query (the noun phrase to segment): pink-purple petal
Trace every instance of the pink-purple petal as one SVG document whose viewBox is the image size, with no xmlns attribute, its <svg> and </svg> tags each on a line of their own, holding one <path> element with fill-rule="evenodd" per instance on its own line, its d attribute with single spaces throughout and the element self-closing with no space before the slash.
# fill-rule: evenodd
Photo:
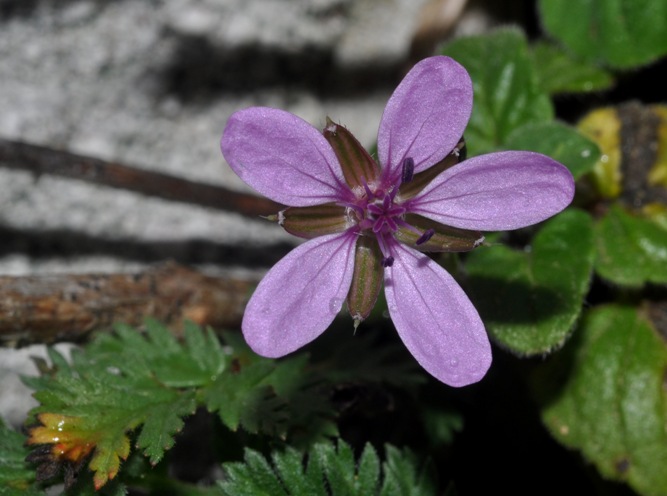
<svg viewBox="0 0 667 496">
<path fill-rule="evenodd" d="M 297 116 L 282 110 L 260 107 L 253 107 L 234 113 L 229 119 L 221 139 L 221 150 L 228 163 L 241 179 L 261 194 L 277 202 L 291 206 L 309 206 L 344 199 L 351 194 L 345 184 L 341 169 L 333 149 L 318 130 Z"/>
<path fill-rule="evenodd" d="M 246 342 L 258 354 L 267 357 L 281 357 L 305 345 L 320 335 L 330 324 L 341 309 L 350 288 L 353 271 L 356 235 L 344 233 L 315 238 L 297 247 L 277 263 L 261 281 L 246 307 L 242 324 L 242 329 Z"/>
<path fill-rule="evenodd" d="M 540 222 L 558 213 L 571 203 L 574 193 L 574 180 L 568 169 L 557 161 L 539 153 L 520 151 L 508 151 L 488 154 L 471 158 L 449 169 L 436 178 L 422 192 L 409 202 L 409 210 L 446 225 L 467 229 L 486 231 L 508 230 L 520 228 Z"/>
<path fill-rule="evenodd" d="M 395 260 L 392 266 L 385 269 L 385 293 L 390 314 L 399 335 L 408 349 L 422 367 L 439 380 L 454 387 L 460 387 L 477 382 L 484 376 L 490 365 L 492 358 L 490 344 L 482 322 L 476 310 L 461 288 L 445 270 L 425 255 L 397 243 L 392 249 Z"/>
<path fill-rule="evenodd" d="M 443 56 L 437 56 L 424 59 L 413 67 L 396 89 L 387 104 L 381 121 L 378 136 L 378 152 L 380 164 L 387 169 L 386 173 L 394 180 L 400 176 L 403 160 L 412 157 L 415 165 L 414 172 L 418 173 L 437 163 L 453 150 L 463 134 L 471 113 L 473 93 L 471 80 L 465 69 L 451 58 Z"/>
</svg>

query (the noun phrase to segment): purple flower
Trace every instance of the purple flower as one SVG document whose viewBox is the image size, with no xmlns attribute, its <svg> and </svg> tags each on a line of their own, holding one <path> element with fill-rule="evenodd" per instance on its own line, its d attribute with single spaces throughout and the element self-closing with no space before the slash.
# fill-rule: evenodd
<svg viewBox="0 0 667 496">
<path fill-rule="evenodd" d="M 286 230 L 309 240 L 285 256 L 262 280 L 248 304 L 241 327 L 251 349 L 266 357 L 281 357 L 316 339 L 330 324 L 346 300 L 355 325 L 369 314 L 383 281 L 389 312 L 401 339 L 419 363 L 436 378 L 452 386 L 464 386 L 481 380 L 491 363 L 491 349 L 485 329 L 475 308 L 454 279 L 422 251 L 467 251 L 484 241 L 479 231 L 516 229 L 540 222 L 564 209 L 573 200 L 574 178 L 564 166 L 542 154 L 514 151 L 493 153 L 458 162 L 459 145 L 472 110 L 472 83 L 465 69 L 449 57 L 439 56 L 422 60 L 405 77 L 388 102 L 378 130 L 378 165 L 346 129 L 329 121 L 323 133 L 289 112 L 268 108 L 249 108 L 232 114 L 221 139 L 222 152 L 232 169 L 251 187 L 274 201 L 291 206 L 275 217 Z"/>
</svg>

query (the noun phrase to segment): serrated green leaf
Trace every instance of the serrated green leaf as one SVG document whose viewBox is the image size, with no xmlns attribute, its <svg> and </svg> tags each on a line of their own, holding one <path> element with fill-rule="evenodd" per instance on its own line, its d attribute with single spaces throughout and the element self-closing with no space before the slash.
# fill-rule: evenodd
<svg viewBox="0 0 667 496">
<path fill-rule="evenodd" d="M 101 335 L 90 344 L 88 353 L 95 356 L 95 361 L 98 366 L 105 365 L 131 376 L 155 377 L 163 384 L 170 387 L 197 387 L 211 383 L 226 367 L 226 356 L 222 349 L 218 339 L 210 330 L 203 331 L 193 324 L 185 323 L 185 347 L 176 340 L 168 329 L 154 321 L 147 321 L 148 332 L 144 335 L 133 328 L 122 324 L 117 326 L 115 335 Z M 118 360 L 121 355 L 125 360 Z"/>
<path fill-rule="evenodd" d="M 525 125 L 514 130 L 507 138 L 504 147 L 511 150 L 527 150 L 542 153 L 564 164 L 570 171 L 576 180 L 592 170 L 600 156 L 600 152 L 596 144 L 582 135 L 574 128 L 559 122 L 554 121 L 542 123 Z"/>
<path fill-rule="evenodd" d="M 334 410 L 328 396 L 331 386 L 321 375 L 307 371 L 308 356 L 298 355 L 279 361 L 259 357 L 248 348 L 238 333 L 227 333 L 224 350 L 211 330 L 204 332 L 192 324 L 185 324 L 184 344 L 173 338 L 168 330 L 155 322 L 150 322 L 146 334 L 121 324 L 114 334 L 100 334 L 85 348 L 76 353 L 73 363 L 69 364 L 59 355 L 53 355 L 58 365 L 37 380 L 26 380 L 36 388 L 35 397 L 41 404 L 32 411 L 33 418 L 42 424 L 30 429 L 30 444 L 52 446 L 42 463 L 83 462 L 90 455 L 89 467 L 94 473 L 95 486 L 99 488 L 115 477 L 130 450 L 129 433 L 137 430 L 137 446 L 154 465 L 174 443 L 173 437 L 183 426 L 182 418 L 192 413 L 199 404 L 217 412 L 225 424 L 232 428 L 243 426 L 247 431 L 289 437 L 291 441 L 308 443 L 337 433 Z"/>
<path fill-rule="evenodd" d="M 667 231 L 657 223 L 652 220 L 632 215 L 619 205 L 613 205 L 607 213 L 598 223 L 595 230 L 596 238 L 597 255 L 595 269 L 602 277 L 622 286 L 638 287 L 648 282 L 663 284 L 667 282 Z"/>
<path fill-rule="evenodd" d="M 539 9 L 543 23 L 548 32 L 565 44 L 567 48 L 584 59 L 620 68 L 627 68 L 648 63 L 667 53 L 667 31 L 664 26 L 667 15 L 667 2 L 651 0 L 591 0 L 584 2 L 567 2 L 560 0 L 540 0 Z"/>
<path fill-rule="evenodd" d="M 288 447 L 284 452 L 273 452 L 272 458 L 275 470 L 283 482 L 284 487 L 289 488 L 289 493 L 294 494 L 315 495 L 324 492 L 324 480 L 321 476 L 321 472 L 314 473 L 312 472 L 304 474 L 304 458 L 303 454 L 292 448 Z"/>
<path fill-rule="evenodd" d="M 224 333 L 224 339 L 234 352 L 230 357 L 230 365 L 219 378 L 200 392 L 209 411 L 217 411 L 223 423 L 233 431 L 241 427 L 252 433 L 262 432 L 283 437 L 289 436 L 292 442 L 298 444 L 310 444 L 321 437 L 337 435 L 337 427 L 333 421 L 334 411 L 326 393 L 320 388 L 323 380 L 321 376 L 307 371 L 308 355 L 297 355 L 278 361 L 261 357 L 252 352 L 239 333 Z"/>
<path fill-rule="evenodd" d="M 47 354 L 52 364 L 52 369 L 58 371 L 62 374 L 71 375 L 73 372 L 66 358 L 58 351 L 52 347 L 48 347 L 47 350 Z"/>
<path fill-rule="evenodd" d="M 384 473 L 384 478 L 381 491 L 379 496 L 418 496 L 433 495 L 437 494 L 437 486 L 430 472 L 428 464 L 421 466 L 417 461 L 416 457 L 408 450 L 401 452 L 396 448 L 387 444 L 385 447 L 386 456 L 386 460 L 383 465 Z"/>
<path fill-rule="evenodd" d="M 7 427 L 0 417 L 0 496 L 5 496 L 42 495 L 45 493 L 34 486 L 35 480 L 35 473 L 33 469 L 27 465 L 25 459 L 29 451 L 24 445 L 26 438 L 21 434 Z"/>
<path fill-rule="evenodd" d="M 202 393 L 209 411 L 217 411 L 223 423 L 233 431 L 241 427 L 252 433 L 263 432 L 283 437 L 294 431 L 306 441 L 324 436 L 337 434 L 336 426 L 332 421 L 334 413 L 328 398 L 318 390 L 318 377 L 306 372 L 307 356 L 297 356 L 280 361 L 265 359 L 250 352 L 243 344 L 241 350 L 232 364 L 232 370 L 222 375 Z"/>
<path fill-rule="evenodd" d="M 667 366 L 667 350 L 665 343 L 642 313 L 635 308 L 610 305 L 593 310 L 586 315 L 575 338 L 564 352 L 556 355 L 537 376 L 534 384 L 536 393 L 542 405 L 542 418 L 554 437 L 565 445 L 578 450 L 606 477 L 627 482 L 639 493 L 648 496 L 667 495 L 667 400 L 664 383 Z"/>
<path fill-rule="evenodd" d="M 139 438 L 139 447 L 144 449 L 154 464 L 173 443 L 171 438 L 183 426 L 179 417 L 191 414 L 195 407 L 194 394 L 167 389 L 156 381 L 98 372 L 90 375 L 84 374 L 76 381 L 55 379 L 47 391 L 37 391 L 35 396 L 42 404 L 34 410 L 43 426 L 31 428 L 30 444 L 54 444 L 65 459 L 77 463 L 89 453 L 94 453 L 88 465 L 94 473 L 96 487 L 101 487 L 117 474 L 122 460 L 128 456 L 130 448 L 128 433 L 143 423 L 142 433 Z M 52 402 L 53 396 L 58 396 L 58 402 Z"/>
<path fill-rule="evenodd" d="M 211 329 L 207 329 L 203 332 L 197 325 L 190 321 L 186 321 L 184 325 L 184 333 L 186 345 L 192 356 L 195 361 L 200 364 L 200 369 L 205 371 L 210 374 L 216 375 L 222 373 L 226 365 L 225 355 L 219 339 Z"/>
<path fill-rule="evenodd" d="M 53 444 L 53 461 L 81 462 L 92 452 L 89 467 L 94 473 L 95 487 L 100 488 L 116 475 L 122 462 L 130 453 L 129 432 L 141 426 L 137 445 L 156 464 L 173 444 L 173 437 L 183 426 L 181 418 L 194 412 L 196 406 L 195 391 L 178 389 L 185 385 L 192 386 L 212 383 L 221 371 L 226 358 L 214 335 L 190 328 L 186 346 L 177 342 L 164 327 L 152 321 L 146 336 L 127 326 L 119 326 L 115 334 L 101 334 L 85 349 L 73 354 L 72 366 L 57 354 L 50 354 L 57 366 L 55 372 L 30 383 L 38 388 L 34 395 L 41 404 L 31 412 L 43 425 L 31 428 L 29 442 L 33 444 Z M 182 375 L 175 376 L 165 370 L 170 365 Z"/>
<path fill-rule="evenodd" d="M 261 454 L 250 449 L 245 449 L 244 463 L 228 463 L 223 466 L 226 473 L 227 479 L 220 484 L 225 494 L 229 496 L 244 496 L 248 495 L 259 496 L 278 496 L 282 495 L 286 496 L 290 494 L 282 485 L 279 479 L 273 471 L 272 467 Z"/>
<path fill-rule="evenodd" d="M 485 35 L 458 39 L 444 47 L 442 53 L 455 59 L 467 69 L 473 81 L 474 95 L 474 105 L 472 115 L 465 134 L 468 151 L 471 156 L 491 151 L 503 146 L 511 132 L 524 125 L 550 121 L 553 117 L 553 108 L 547 93 L 540 87 L 529 54 L 527 42 L 522 32 L 517 29 L 504 29 Z"/>
<path fill-rule="evenodd" d="M 614 79 L 611 73 L 588 62 L 573 59 L 569 54 L 554 44 L 543 42 L 539 42 L 531 47 L 531 56 L 541 88 L 546 92 L 550 94 L 591 92 L 609 89 L 614 84 Z"/>
<path fill-rule="evenodd" d="M 217 411 L 223 423 L 231 429 L 236 431 L 241 425 L 252 434 L 264 430 L 274 433 L 287 422 L 288 414 L 284 409 L 284 402 L 274 394 L 269 385 L 262 382 L 270 375 L 274 368 L 270 362 L 243 367 L 243 373 L 221 376 L 206 392 L 206 401 L 209 411 Z"/>
<path fill-rule="evenodd" d="M 469 275 L 469 292 L 491 336 L 496 342 L 520 355 L 532 355 L 546 353 L 560 347 L 569 336 L 579 314 L 589 285 L 594 256 L 593 225 L 589 215 L 581 211 L 570 209 L 547 221 L 534 238 L 529 248 L 521 252 L 501 245 L 480 249 L 470 253 L 466 263 L 466 268 Z"/>
<path fill-rule="evenodd" d="M 319 444 L 313 447 L 310 455 L 318 458 L 333 495 L 340 496 L 351 496 L 357 493 L 354 488 L 355 468 L 355 464 L 354 455 L 350 446 L 345 443 L 341 442 L 336 446 L 329 444 Z"/>
<path fill-rule="evenodd" d="M 289 448 L 283 452 L 274 453 L 271 457 L 273 464 L 269 463 L 262 455 L 249 449 L 245 451 L 244 463 L 228 463 L 223 465 L 227 478 L 218 484 L 228 496 L 262 495 L 317 496 L 371 496 L 375 495 L 420 496 L 436 495 L 436 489 L 433 479 L 412 453 L 406 450 L 402 452 L 391 446 L 386 446 L 387 460 L 381 466 L 377 453 L 369 444 L 365 447 L 359 460 L 356 462 L 351 448 L 340 439 L 335 446 L 331 442 L 316 444 L 306 457 L 295 450 Z"/>
<path fill-rule="evenodd" d="M 153 406 L 145 416 L 144 423 L 137 441 L 137 447 L 143 451 L 153 465 L 157 464 L 164 456 L 164 452 L 174 446 L 174 434 L 180 431 L 184 424 L 182 418 L 193 413 L 196 405 L 193 393 L 184 393 L 174 400 Z"/>
<path fill-rule="evenodd" d="M 378 489 L 381 471 L 380 460 L 376 451 L 371 444 L 366 444 L 358 462 L 358 473 L 355 479 L 355 486 L 358 494 L 376 494 Z"/>
<path fill-rule="evenodd" d="M 181 350 L 180 344 L 171 332 L 163 325 L 153 319 L 146 319 L 145 323 L 146 331 L 149 341 L 162 351 L 165 351 L 169 354 L 178 354 Z"/>
</svg>

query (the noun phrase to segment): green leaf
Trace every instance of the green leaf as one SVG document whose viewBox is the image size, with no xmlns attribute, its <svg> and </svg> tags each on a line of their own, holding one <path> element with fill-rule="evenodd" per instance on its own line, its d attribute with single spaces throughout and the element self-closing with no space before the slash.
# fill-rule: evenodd
<svg viewBox="0 0 667 496">
<path fill-rule="evenodd" d="M 371 444 L 366 444 L 358 462 L 358 472 L 355 480 L 356 484 L 356 489 L 359 494 L 376 494 L 381 473 L 381 466 L 379 458 L 375 449 Z"/>
<path fill-rule="evenodd" d="M 323 378 L 306 370 L 308 356 L 299 355 L 280 361 L 260 357 L 253 353 L 242 340 L 228 333 L 225 338 L 232 338 L 230 343 L 235 351 L 229 372 L 220 376 L 202 392 L 202 397 L 209 411 L 217 411 L 223 423 L 233 431 L 241 427 L 252 433 L 262 432 L 276 436 L 293 438 L 291 441 L 308 443 L 327 435 L 337 435 L 337 429 L 332 420 L 334 416 L 333 408 L 325 392 L 321 388 Z M 300 440 L 294 439 L 291 434 L 298 436 Z"/>
<path fill-rule="evenodd" d="M 181 431 L 184 424 L 182 418 L 187 415 L 193 413 L 195 406 L 193 394 L 183 394 L 163 403 L 155 405 L 146 412 L 144 423 L 137 441 L 137 447 L 141 449 L 153 465 L 157 464 L 162 458 L 165 451 L 174 446 L 173 434 Z"/>
<path fill-rule="evenodd" d="M 243 496 L 247 495 L 260 496 L 272 496 L 289 495 L 290 493 L 284 489 L 279 479 L 273 471 L 272 467 L 260 453 L 246 448 L 244 459 L 245 464 L 237 463 L 228 463 L 222 466 L 226 473 L 226 479 L 220 484 L 225 494 L 231 496 Z M 298 456 L 298 452 L 292 451 L 295 456 Z"/>
<path fill-rule="evenodd" d="M 667 15 L 667 2 L 652 0 L 591 0 L 584 2 L 568 2 L 561 0 L 540 0 L 539 7 L 543 23 L 547 31 L 578 56 L 590 61 L 601 63 L 620 68 L 628 68 L 649 63 L 667 53 L 667 31 L 664 26 Z"/>
<path fill-rule="evenodd" d="M 542 404 L 542 417 L 554 437 L 566 446 L 580 450 L 605 477 L 628 482 L 639 493 L 647 496 L 667 494 L 667 400 L 664 382 L 667 365 L 667 349 L 664 342 L 641 311 L 634 308 L 609 305 L 598 308 L 587 314 L 570 346 L 551 360 L 535 379 L 535 390 Z"/>
<path fill-rule="evenodd" d="M 437 494 L 437 486 L 428 464 L 420 466 L 414 454 L 407 450 L 403 452 L 392 446 L 386 444 L 385 448 L 386 454 L 386 460 L 383 465 L 384 473 L 384 478 L 380 495 L 383 496 L 409 496 L 432 495 Z"/>
<path fill-rule="evenodd" d="M 351 448 L 340 439 L 336 446 L 330 442 L 315 444 L 307 457 L 292 448 L 272 453 L 270 463 L 258 452 L 246 449 L 243 463 L 234 462 L 222 465 L 227 477 L 219 485 L 227 496 L 265 495 L 316 496 L 371 496 L 376 495 L 419 496 L 436 495 L 434 479 L 410 451 L 401 451 L 389 445 L 385 448 L 387 460 L 381 464 L 377 452 L 367 444 L 357 462 Z"/>
<path fill-rule="evenodd" d="M 667 283 L 667 231 L 658 223 L 653 220 L 632 215 L 619 205 L 613 205 L 607 213 L 598 223 L 596 227 L 596 242 L 597 248 L 596 271 L 603 277 L 617 284 L 632 287 L 638 287 L 648 282 L 662 284 Z"/>
<path fill-rule="evenodd" d="M 98 489 L 115 477 L 130 451 L 129 433 L 138 428 L 137 446 L 155 465 L 174 444 L 173 436 L 184 426 L 182 418 L 192 413 L 199 403 L 219 412 L 224 422 L 231 427 L 242 425 L 254 432 L 286 434 L 291 428 L 315 437 L 336 434 L 333 409 L 325 390 L 320 390 L 317 378 L 305 371 L 306 357 L 291 358 L 280 362 L 259 357 L 250 351 L 240 338 L 228 334 L 230 346 L 225 351 L 212 331 L 205 332 L 192 324 L 185 325 L 184 344 L 175 339 L 165 327 L 155 322 L 148 322 L 145 336 L 128 326 L 119 326 L 115 334 L 99 334 L 86 349 L 74 352 L 72 365 L 54 351 L 50 352 L 54 365 L 45 376 L 27 382 L 38 389 L 34 396 L 41 404 L 32 411 L 33 418 L 42 424 L 31 428 L 29 442 L 34 445 L 52 445 L 51 463 L 80 463 L 91 453 L 89 467 L 94 473 L 95 485 Z"/>
<path fill-rule="evenodd" d="M 7 427 L 0 417 L 0 496 L 23 496 L 42 495 L 45 493 L 35 487 L 35 472 L 25 461 L 29 451 L 24 445 L 26 438 L 21 434 Z"/>
<path fill-rule="evenodd" d="M 470 253 L 466 263 L 466 268 L 469 275 L 469 292 L 492 338 L 501 345 L 520 355 L 532 355 L 546 353 L 561 347 L 569 335 L 581 310 L 583 299 L 588 289 L 594 257 L 593 226 L 589 214 L 570 208 L 544 224 L 527 249 L 520 251 L 501 245 L 482 248 Z"/>
<path fill-rule="evenodd" d="M 595 143 L 582 135 L 574 128 L 562 123 L 554 121 L 542 123 L 526 125 L 516 129 L 509 135 L 505 143 L 504 148 L 515 150 L 527 150 L 542 153 L 564 164 L 570 171 L 576 179 L 593 170 L 594 165 L 600 157 L 600 151 Z"/>
<path fill-rule="evenodd" d="M 467 69 L 473 81 L 474 95 L 474 105 L 472 115 L 466 131 L 466 142 L 470 155 L 476 155 L 494 150 L 504 145 L 509 135 L 516 129 L 526 124 L 546 122 L 553 118 L 553 108 L 548 95 L 539 85 L 529 54 L 528 45 L 522 32 L 517 29 L 504 29 L 485 35 L 458 39 L 446 46 L 442 53 L 455 59 Z"/>
<path fill-rule="evenodd" d="M 292 448 L 288 448 L 283 452 L 274 452 L 272 456 L 274 465 L 285 487 L 289 488 L 292 494 L 299 494 L 310 495 L 321 494 L 325 492 L 324 479 L 321 475 L 321 468 L 312 457 L 308 469 L 304 475 L 304 455 Z"/>
<path fill-rule="evenodd" d="M 550 94 L 591 92 L 609 89 L 614 84 L 614 78 L 609 72 L 590 63 L 574 59 L 566 52 L 553 44 L 544 42 L 539 42 L 532 46 L 531 56 L 541 88 L 546 92 Z"/>
<path fill-rule="evenodd" d="M 319 460 L 319 466 L 323 468 L 323 473 L 331 489 L 332 495 L 343 496 L 358 494 L 354 487 L 354 483 L 356 476 L 354 455 L 350 446 L 343 442 L 339 442 L 337 446 L 330 444 L 321 444 L 315 445 L 311 451 L 311 455 Z"/>
</svg>

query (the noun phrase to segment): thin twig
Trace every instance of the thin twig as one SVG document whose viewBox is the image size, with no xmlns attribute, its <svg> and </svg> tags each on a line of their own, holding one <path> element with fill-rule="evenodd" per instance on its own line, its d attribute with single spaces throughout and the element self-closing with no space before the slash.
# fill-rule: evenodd
<svg viewBox="0 0 667 496">
<path fill-rule="evenodd" d="M 15 141 L 0 139 L 0 166 L 29 171 L 36 175 L 47 174 L 62 176 L 102 185 L 136 192 L 144 195 L 234 212 L 247 216 L 254 217 L 272 214 L 280 210 L 282 206 L 270 200 L 253 195 L 239 192 L 216 186 L 191 181 L 161 173 L 153 172 L 137 168 L 36 145 Z"/>
<path fill-rule="evenodd" d="M 257 281 L 212 277 L 176 264 L 167 263 L 137 274 L 113 274 L 59 275 L 24 277 L 0 277 L 0 344 L 18 346 L 34 343 L 51 343 L 59 341 L 81 341 L 89 331 L 107 331 L 114 323 L 121 322 L 140 326 L 146 317 L 153 317 L 178 330 L 184 320 L 191 320 L 200 325 L 210 325 L 217 328 L 233 328 L 239 326 L 246 303 Z"/>
</svg>

